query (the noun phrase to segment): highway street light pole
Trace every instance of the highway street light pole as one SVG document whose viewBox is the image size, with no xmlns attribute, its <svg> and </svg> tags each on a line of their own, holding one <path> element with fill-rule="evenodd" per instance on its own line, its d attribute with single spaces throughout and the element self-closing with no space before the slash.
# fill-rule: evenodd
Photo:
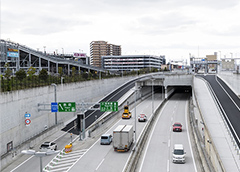
<svg viewBox="0 0 240 172">
<path fill-rule="evenodd" d="M 154 87 L 153 84 L 154 86 L 153 81 L 156 80 L 152 78 L 151 81 L 152 79 L 152 116 L 154 113 Z"/>
<path fill-rule="evenodd" d="M 137 92 L 139 89 L 140 88 L 137 88 L 133 89 L 135 92 L 135 110 L 134 108 L 135 112 L 134 111 L 135 115 L 135 145 L 137 140 L 136 137 L 136 129 L 137 131 L 136 125 L 137 117 L 136 106 Z"/>
<path fill-rule="evenodd" d="M 53 83 L 53 84 L 50 85 L 54 86 L 54 93 L 55 91 L 54 95 L 54 99 L 55 97 L 54 101 L 57 102 L 56 88 L 57 85 Z M 55 125 L 57 125 L 57 112 L 55 112 Z"/>
<path fill-rule="evenodd" d="M 136 88 L 135 93 L 135 146 L 136 144 L 136 115 L 137 117 L 136 110 L 136 101 L 137 97 L 136 99 L 137 90 Z"/>
<path fill-rule="evenodd" d="M 33 155 L 40 158 L 40 172 L 43 172 L 42 161 L 42 157 L 48 156 L 54 154 L 56 154 L 60 152 L 60 150 L 56 151 L 52 150 L 49 150 L 45 152 L 37 152 L 34 150 L 24 150 L 22 151 L 21 152 L 21 153 L 31 155 Z"/>
</svg>

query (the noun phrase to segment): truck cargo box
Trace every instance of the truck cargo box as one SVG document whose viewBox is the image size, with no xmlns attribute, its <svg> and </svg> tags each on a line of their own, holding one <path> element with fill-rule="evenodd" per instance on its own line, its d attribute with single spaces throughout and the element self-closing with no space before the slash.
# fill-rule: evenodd
<svg viewBox="0 0 240 172">
<path fill-rule="evenodd" d="M 115 151 L 128 151 L 130 148 L 133 142 L 133 126 L 131 125 L 119 125 L 113 132 L 113 147 Z"/>
</svg>

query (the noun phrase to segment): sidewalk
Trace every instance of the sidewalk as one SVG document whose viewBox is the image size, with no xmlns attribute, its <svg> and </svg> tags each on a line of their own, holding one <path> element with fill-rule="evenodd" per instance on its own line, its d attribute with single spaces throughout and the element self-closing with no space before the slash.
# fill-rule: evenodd
<svg viewBox="0 0 240 172">
<path fill-rule="evenodd" d="M 237 152 L 229 135 L 219 112 L 209 91 L 204 81 L 200 79 L 196 78 L 194 80 L 194 87 L 196 95 L 204 120 L 205 125 L 206 125 L 211 137 L 211 140 L 216 149 L 224 167 L 227 172 L 236 172 L 240 171 L 240 155 L 237 155 Z M 213 157 L 211 156 L 211 158 L 215 158 Z"/>
</svg>

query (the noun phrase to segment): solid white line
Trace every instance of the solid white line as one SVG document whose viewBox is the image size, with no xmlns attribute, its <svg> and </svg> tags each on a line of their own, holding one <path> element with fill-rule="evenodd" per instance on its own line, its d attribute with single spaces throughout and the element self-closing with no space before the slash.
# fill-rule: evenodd
<svg viewBox="0 0 240 172">
<path fill-rule="evenodd" d="M 197 172 L 197 170 L 195 160 L 192 149 L 192 145 L 191 144 L 189 132 L 188 128 L 187 113 L 187 108 L 188 110 L 187 105 L 188 105 L 186 102 L 185 109 L 185 119 L 187 132 L 188 140 L 189 142 L 191 155 L 193 159 L 193 163 L 195 171 L 196 172 Z"/>
<path fill-rule="evenodd" d="M 67 171 L 68 172 L 80 159 L 92 148 L 100 141 L 100 137 L 86 152 L 71 166 Z M 117 121 L 116 124 L 111 127 L 107 132 L 108 132 L 119 123 L 122 119 L 119 119 L 118 123 Z"/>
<path fill-rule="evenodd" d="M 228 93 L 225 89 L 220 83 L 217 79 L 215 75 L 215 79 L 221 87 L 231 100 L 234 104 L 236 107 L 236 109 L 237 107 L 240 112 L 240 109 L 236 103 Z"/>
<path fill-rule="evenodd" d="M 97 171 L 98 169 L 101 165 L 105 159 L 103 159 L 100 163 L 95 170 Z"/>
<path fill-rule="evenodd" d="M 26 160 L 20 164 L 12 170 L 9 172 L 12 172 L 18 168 L 29 160 L 35 156 L 33 155 Z"/>
<path fill-rule="evenodd" d="M 9 172 L 12 172 L 21 166 L 35 156 L 33 155 L 26 160 L 20 164 L 12 170 Z M 65 132 L 62 134 L 57 138 L 53 140 L 52 141 L 52 142 L 56 142 L 56 140 L 57 140 L 63 136 L 69 134 L 67 132 L 71 130 L 73 127 L 72 127 L 66 132 Z"/>
<path fill-rule="evenodd" d="M 167 172 L 169 172 L 170 168 L 170 162 L 168 158 L 167 163 Z"/>
<path fill-rule="evenodd" d="M 168 141 L 168 147 L 170 147 L 170 138 Z"/>
<path fill-rule="evenodd" d="M 161 109 L 160 114 L 157 119 L 157 120 L 154 125 L 153 128 L 152 133 L 151 131 L 150 138 L 148 140 L 145 152 L 144 151 L 143 159 L 141 163 L 141 165 L 139 171 L 140 172 L 141 172 L 143 165 L 143 164 L 145 160 L 146 155 L 150 142 L 154 131 L 157 123 L 158 123 L 160 117 L 162 112 L 162 111 Z M 167 102 L 163 107 L 162 109 L 166 108 L 164 107 L 168 104 L 168 100 Z"/>
</svg>

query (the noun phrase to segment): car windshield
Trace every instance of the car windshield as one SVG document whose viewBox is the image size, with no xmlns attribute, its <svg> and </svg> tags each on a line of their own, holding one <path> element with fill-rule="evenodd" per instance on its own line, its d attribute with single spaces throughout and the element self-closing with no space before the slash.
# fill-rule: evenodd
<svg viewBox="0 0 240 172">
<path fill-rule="evenodd" d="M 46 144 L 42 144 L 41 147 L 42 148 L 48 148 L 50 146 Z"/>
<path fill-rule="evenodd" d="M 174 126 L 181 126 L 181 124 L 174 124 Z"/>
<path fill-rule="evenodd" d="M 174 150 L 174 154 L 177 155 L 183 155 L 184 153 L 184 151 L 182 150 Z"/>
<path fill-rule="evenodd" d="M 128 113 L 123 113 L 124 115 L 128 115 Z"/>
<path fill-rule="evenodd" d="M 102 136 L 101 139 L 108 139 L 108 137 L 106 136 Z"/>
</svg>

